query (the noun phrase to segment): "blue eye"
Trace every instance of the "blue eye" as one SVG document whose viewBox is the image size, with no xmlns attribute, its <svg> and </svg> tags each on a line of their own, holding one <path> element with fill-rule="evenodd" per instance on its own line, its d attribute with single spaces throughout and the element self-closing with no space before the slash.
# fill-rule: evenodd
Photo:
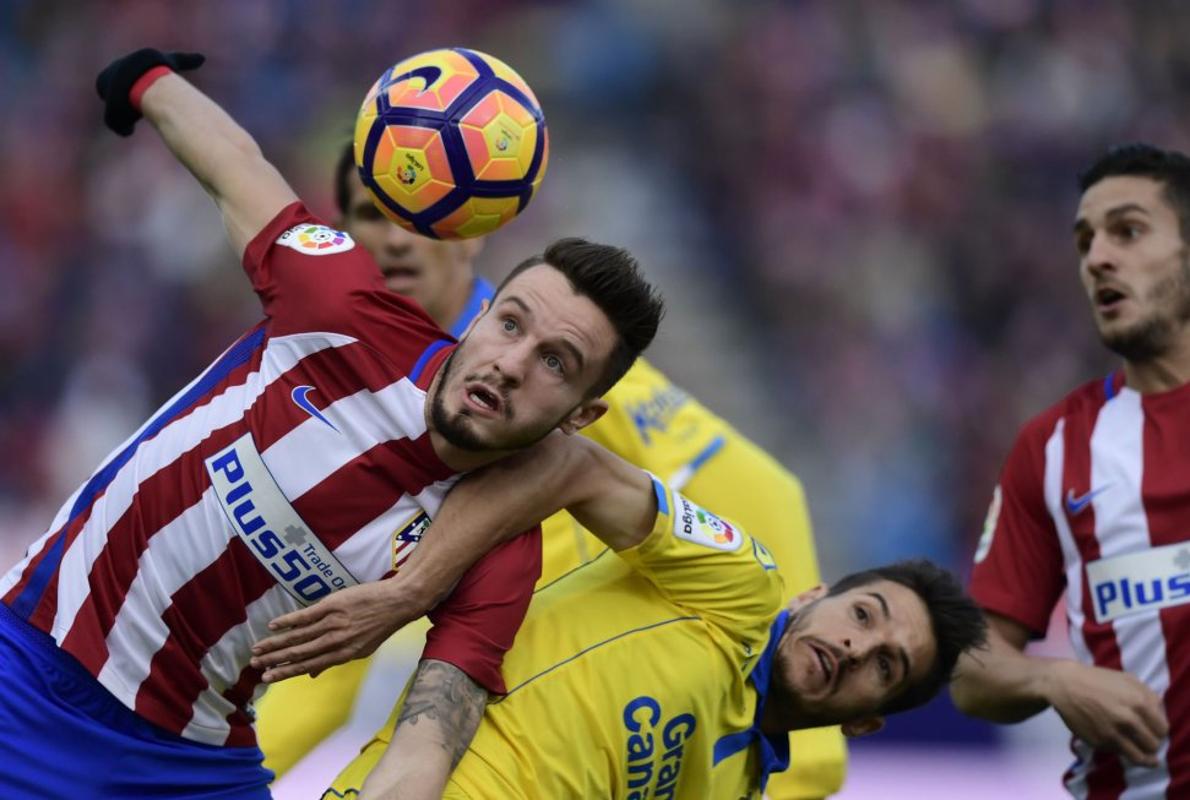
<svg viewBox="0 0 1190 800">
<path fill-rule="evenodd" d="M 502 323 L 503 331 L 511 333 L 516 331 L 518 327 L 516 321 L 511 318 L 505 318 Z"/>
<path fill-rule="evenodd" d="M 560 374 L 564 371 L 564 366 L 562 360 L 557 356 L 552 354 L 548 354 L 543 357 L 543 360 L 547 367 L 549 369 Z"/>
<path fill-rule="evenodd" d="M 1142 234 L 1143 230 L 1141 225 L 1130 221 L 1122 221 L 1113 227 L 1112 231 L 1115 236 L 1122 241 L 1129 241 L 1136 240 Z"/>
</svg>

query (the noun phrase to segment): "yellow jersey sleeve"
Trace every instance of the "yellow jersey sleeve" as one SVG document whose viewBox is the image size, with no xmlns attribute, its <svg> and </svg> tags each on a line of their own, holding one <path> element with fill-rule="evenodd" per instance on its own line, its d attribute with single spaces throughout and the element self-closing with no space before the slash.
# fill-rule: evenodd
<svg viewBox="0 0 1190 800">
<path fill-rule="evenodd" d="M 609 409 L 597 422 L 583 429 L 582 434 L 628 461 L 660 477 L 668 485 L 679 489 L 708 461 L 719 454 L 730 435 L 730 427 L 643 359 L 638 359 L 623 378 L 605 394 Z M 560 512 L 543 523 L 543 569 L 539 585 L 547 584 L 603 552 L 607 548 L 598 538 L 584 529 L 567 512 Z"/>
<path fill-rule="evenodd" d="M 737 525 L 699 506 L 678 492 L 663 486 L 655 477 L 653 481 L 658 504 L 658 513 L 653 529 L 639 545 L 618 552 L 619 557 L 652 583 L 663 596 L 676 606 L 690 610 L 729 633 L 735 640 L 753 645 L 766 639 L 771 622 L 781 608 L 782 582 L 775 562 L 767 548 Z"/>
</svg>

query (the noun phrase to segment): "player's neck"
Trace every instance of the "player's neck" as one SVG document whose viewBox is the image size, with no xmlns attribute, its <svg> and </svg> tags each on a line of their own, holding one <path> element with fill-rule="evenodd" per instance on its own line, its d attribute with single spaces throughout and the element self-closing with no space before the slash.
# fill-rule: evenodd
<svg viewBox="0 0 1190 800">
<path fill-rule="evenodd" d="M 430 427 L 429 432 L 433 449 L 440 460 L 447 466 L 458 473 L 468 472 L 487 465 L 506 457 L 515 451 L 501 450 L 488 450 L 480 451 L 466 450 L 453 445 L 448 441 L 436 430 Z"/>
<path fill-rule="evenodd" d="M 1155 358 L 1144 361 L 1125 361 L 1124 370 L 1127 386 L 1143 395 L 1169 391 L 1190 383 L 1190 328 L 1188 328 L 1175 347 Z"/>
<path fill-rule="evenodd" d="M 774 671 L 770 676 L 770 682 L 765 698 L 765 705 L 759 722 L 759 726 L 762 732 L 768 735 L 780 734 L 791 730 L 790 722 L 795 715 L 794 705 L 787 689 Z"/>
</svg>

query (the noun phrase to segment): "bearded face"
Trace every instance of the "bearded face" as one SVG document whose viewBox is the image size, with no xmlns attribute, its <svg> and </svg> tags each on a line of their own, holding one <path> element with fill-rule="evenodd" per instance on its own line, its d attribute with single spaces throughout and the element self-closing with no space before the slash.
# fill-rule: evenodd
<svg viewBox="0 0 1190 800">
<path fill-rule="evenodd" d="M 1152 361 L 1180 345 L 1190 322 L 1190 256 L 1182 239 L 1178 216 L 1168 199 L 1163 184 L 1150 178 L 1135 176 L 1116 176 L 1103 179 L 1087 189 L 1081 200 L 1074 230 L 1080 261 L 1080 278 L 1089 299 L 1097 329 L 1105 346 L 1132 362 Z"/>
</svg>

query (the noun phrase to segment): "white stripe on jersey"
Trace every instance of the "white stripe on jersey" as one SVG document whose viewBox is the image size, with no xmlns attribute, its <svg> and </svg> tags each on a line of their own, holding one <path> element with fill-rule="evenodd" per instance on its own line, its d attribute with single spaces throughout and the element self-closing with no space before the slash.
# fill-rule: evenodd
<svg viewBox="0 0 1190 800">
<path fill-rule="evenodd" d="M 94 562 L 103 550 L 111 527 L 131 505 L 141 482 L 168 466 L 202 442 L 212 431 L 236 422 L 271 383 L 298 364 L 303 358 L 328 348 L 353 344 L 356 340 L 349 336 L 319 333 L 279 337 L 268 341 L 262 358 L 260 370 L 247 375 L 242 383 L 229 387 L 203 405 L 159 431 L 157 435 L 141 444 L 136 453 L 119 471 L 106 490 L 93 504 L 90 518 L 85 527 L 63 556 L 58 583 L 58 604 L 52 630 L 59 642 L 72 625 L 90 590 L 87 578 Z M 225 528 L 215 528 L 223 534 Z"/>
<path fill-rule="evenodd" d="M 106 640 L 110 657 L 96 678 L 130 708 L 135 708 L 139 687 L 149 675 L 152 658 L 163 646 L 170 633 L 161 615 L 171 603 L 172 595 L 222 554 L 232 533 L 212 488 L 208 487 L 199 501 L 158 531 L 149 541 L 148 546 L 139 559 L 137 572 Z M 60 644 L 66 633 L 65 628 L 61 633 L 54 632 Z M 195 536 L 197 530 L 210 531 L 209 535 Z"/>
<path fill-rule="evenodd" d="M 1078 659 L 1084 663 L 1094 663 L 1083 633 L 1084 616 L 1083 607 L 1083 571 L 1081 557 L 1063 509 L 1062 491 L 1065 462 L 1065 419 L 1061 418 L 1057 423 L 1045 447 L 1044 495 L 1047 508 L 1055 526 L 1063 555 L 1066 580 L 1066 606 L 1069 639 Z M 1080 739 L 1072 736 L 1072 748 L 1077 759 L 1065 788 L 1078 800 L 1084 800 L 1088 795 L 1087 774 L 1094 750 Z"/>
<path fill-rule="evenodd" d="M 1066 420 L 1060 419 L 1046 444 L 1045 456 L 1044 492 L 1046 504 L 1056 529 L 1064 558 L 1066 581 L 1066 605 L 1070 642 L 1078 658 L 1090 664 L 1093 660 L 1083 634 L 1084 615 L 1083 608 L 1083 572 L 1081 558 L 1063 508 L 1062 488 L 1065 463 L 1064 432 Z"/>
<path fill-rule="evenodd" d="M 1144 416 L 1140 394 L 1124 389 L 1100 410 L 1091 439 L 1091 490 L 1102 489 L 1092 500 L 1095 511 L 1095 532 L 1102 559 L 1151 548 L 1149 528 L 1141 494 L 1144 461 L 1143 450 Z M 1137 677 L 1162 697 L 1170 684 L 1163 630 L 1159 620 L 1159 609 L 1116 619 L 1112 624 L 1120 652 L 1122 669 Z M 1126 787 L 1119 800 L 1164 797 L 1170 777 L 1164 755 L 1169 745 L 1167 740 L 1162 746 L 1159 766 L 1152 769 L 1125 764 L 1124 775 Z"/>
<path fill-rule="evenodd" d="M 437 515 L 447 493 L 459 479 L 462 475 L 455 475 L 447 479 L 436 482 L 425 487 L 415 498 L 417 502 L 426 512 L 432 518 Z"/>
<path fill-rule="evenodd" d="M 1143 470 L 1142 440 L 1144 420 L 1138 393 L 1123 391 L 1101 408 L 1090 440 L 1091 462 L 1090 491 L 1100 490 L 1092 499 L 1095 515 L 1095 526 L 1101 559 L 1150 548 L 1150 540 L 1147 519 L 1140 493 Z"/>
<path fill-rule="evenodd" d="M 270 472 L 286 496 L 294 500 L 343 466 L 378 444 L 394 439 L 394 420 L 400 429 L 403 437 L 414 440 L 425 434 L 425 392 L 407 379 L 403 378 L 377 392 L 363 390 L 338 400 L 322 411 L 323 415 L 335 422 L 341 433 L 337 433 L 322 421 L 312 418 L 296 426 L 261 454 Z"/>
<path fill-rule="evenodd" d="M 260 597 L 248 605 L 246 620 L 227 631 L 201 659 L 200 668 L 210 688 L 200 694 L 193 706 L 191 720 L 181 733 L 182 737 L 220 746 L 225 742 L 231 729 L 227 718 L 237 707 L 222 694 L 238 681 L 244 664 L 244 654 L 250 651 L 252 645 L 268 634 L 267 621 L 297 608 L 297 604 L 283 587 L 278 584 L 271 587 Z M 264 690 L 264 684 L 257 687 L 254 696 Z"/>
<path fill-rule="evenodd" d="M 103 551 L 110 530 L 131 504 L 143 477 L 137 468 L 135 456 L 118 472 L 106 489 L 92 504 L 90 515 L 79 534 L 66 550 L 61 560 L 57 585 L 57 608 L 50 634 L 61 644 L 91 591 L 88 577 L 95 561 Z M 148 448 L 156 439 L 142 444 L 141 450 Z M 138 576 L 142 574 L 138 565 Z"/>
</svg>

